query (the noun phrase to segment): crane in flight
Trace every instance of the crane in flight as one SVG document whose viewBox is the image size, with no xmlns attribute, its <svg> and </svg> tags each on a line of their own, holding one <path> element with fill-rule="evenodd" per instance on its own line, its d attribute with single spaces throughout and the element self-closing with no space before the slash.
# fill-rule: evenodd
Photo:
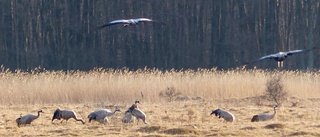
<svg viewBox="0 0 320 137">
<path fill-rule="evenodd" d="M 308 52 L 315 49 L 319 49 L 318 47 L 314 47 L 309 49 L 303 50 L 294 50 L 285 52 L 281 52 L 277 53 L 264 56 L 256 60 L 252 61 L 248 63 L 245 63 L 245 65 L 248 64 L 250 64 L 260 61 L 267 59 L 274 59 L 278 64 L 278 68 L 282 68 L 283 66 L 283 61 L 289 56 L 300 53 Z"/>
<path fill-rule="evenodd" d="M 158 21 L 146 18 L 138 18 L 136 19 L 125 19 L 115 20 L 103 25 L 100 27 L 101 29 L 105 27 L 119 24 L 123 24 L 125 26 L 123 27 L 131 26 L 135 27 L 141 22 L 160 22 Z"/>
</svg>

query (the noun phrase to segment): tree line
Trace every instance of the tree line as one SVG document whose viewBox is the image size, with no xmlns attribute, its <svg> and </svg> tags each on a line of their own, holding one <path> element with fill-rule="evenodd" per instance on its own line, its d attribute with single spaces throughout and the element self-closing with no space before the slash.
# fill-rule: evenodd
<svg viewBox="0 0 320 137">
<path fill-rule="evenodd" d="M 288 1 L 274 0 L 266 0 L 260 1 L 250 0 L 119 0 L 5 0 L 0 2 L 1 9 L 0 16 L 1 25 L 0 38 L 0 64 L 8 68 L 26 70 L 38 67 L 54 70 L 89 70 L 95 68 L 119 68 L 126 67 L 131 69 L 148 68 L 171 69 L 186 69 L 209 68 L 227 69 L 239 67 L 244 63 L 258 58 L 265 55 L 282 51 L 301 49 L 306 49 L 319 45 L 319 26 L 320 0 L 292 0 Z M 301 54 L 286 60 L 284 64 L 286 69 L 316 69 L 320 67 L 320 52 L 312 51 L 307 54 Z M 132 28 L 118 25 L 100 29 L 103 24 L 113 20 L 120 19 L 138 18 L 140 17 L 149 18 L 163 22 L 163 24 L 153 23 L 141 23 L 138 27 Z M 266 69 L 272 69 L 278 67 L 275 61 L 263 61 L 248 66 L 248 68 L 256 67 Z"/>
</svg>

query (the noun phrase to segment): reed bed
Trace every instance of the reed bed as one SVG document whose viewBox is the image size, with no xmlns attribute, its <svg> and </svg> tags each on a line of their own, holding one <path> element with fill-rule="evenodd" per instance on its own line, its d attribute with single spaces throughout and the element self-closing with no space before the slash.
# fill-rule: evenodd
<svg viewBox="0 0 320 137">
<path fill-rule="evenodd" d="M 8 104 L 42 104 L 65 103 L 103 102 L 120 102 L 127 103 L 137 99 L 143 99 L 144 101 L 155 103 L 163 101 L 159 96 L 159 93 L 169 87 L 173 87 L 184 95 L 209 99 L 221 99 L 253 97 L 261 95 L 265 90 L 267 80 L 273 77 L 281 76 L 285 89 L 289 95 L 301 98 L 320 98 L 319 90 L 320 88 L 320 72 L 286 71 L 268 71 L 256 69 L 252 70 L 245 70 L 239 69 L 223 71 L 214 69 L 182 70 L 173 70 L 163 71 L 156 69 L 142 69 L 134 71 L 127 69 L 105 69 L 99 68 L 88 71 L 51 71 L 43 69 L 35 69 L 27 72 L 19 70 L 12 71 L 2 68 L 0 75 L 0 103 L 5 105 Z M 142 98 L 141 93 L 145 96 Z"/>
<path fill-rule="evenodd" d="M 183 70 L 173 70 L 163 71 L 155 69 L 144 69 L 133 71 L 126 69 L 94 69 L 90 71 L 51 71 L 38 68 L 27 72 L 19 70 L 12 71 L 2 68 L 0 74 L 0 111 L 2 119 L 0 123 L 0 136 L 112 136 L 157 136 L 161 137 L 174 136 L 258 136 L 264 137 L 275 136 L 320 136 L 319 113 L 320 100 L 319 87 L 319 72 L 285 71 L 270 71 L 255 69 L 251 70 L 237 69 L 224 71 L 213 69 Z M 260 103 L 261 98 L 256 98 L 264 93 L 269 80 L 280 76 L 284 89 L 289 94 L 288 101 L 278 108 L 275 118 L 269 121 L 261 122 L 250 122 L 252 116 L 263 112 L 272 113 L 272 106 L 274 102 L 266 102 Z M 74 110 L 79 117 L 87 121 L 88 114 L 98 109 L 113 109 L 118 106 L 122 111 L 109 118 L 110 123 L 103 125 L 94 122 L 83 124 L 70 119 L 67 123 L 51 122 L 52 115 L 57 108 Z M 121 122 L 124 112 L 137 99 L 142 101 L 138 108 L 147 114 L 147 125 L 140 123 L 125 124 Z M 167 102 L 158 96 L 160 92 L 165 91 L 168 87 L 191 97 L 200 97 L 200 100 L 177 101 Z M 21 115 L 34 114 L 40 109 L 45 112 L 29 126 L 18 127 L 14 120 Z M 236 118 L 234 123 L 225 122 L 214 115 L 210 115 L 211 111 L 218 108 L 232 112 Z"/>
</svg>

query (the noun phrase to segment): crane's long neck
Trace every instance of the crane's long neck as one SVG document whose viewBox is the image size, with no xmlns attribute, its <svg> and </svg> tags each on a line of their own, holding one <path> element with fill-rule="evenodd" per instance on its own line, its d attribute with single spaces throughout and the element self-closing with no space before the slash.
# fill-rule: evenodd
<svg viewBox="0 0 320 137">
<path fill-rule="evenodd" d="M 110 114 L 113 115 L 116 113 L 116 111 L 120 111 L 117 109 L 116 109 Z"/>
<path fill-rule="evenodd" d="M 112 114 L 112 115 L 116 113 L 117 110 L 114 110 Z"/>
<path fill-rule="evenodd" d="M 277 107 L 273 107 L 274 110 L 273 117 L 276 113 L 276 109 L 275 108 Z"/>
<path fill-rule="evenodd" d="M 42 111 L 38 111 L 38 113 L 37 117 L 41 116 L 40 115 L 40 112 Z"/>
</svg>

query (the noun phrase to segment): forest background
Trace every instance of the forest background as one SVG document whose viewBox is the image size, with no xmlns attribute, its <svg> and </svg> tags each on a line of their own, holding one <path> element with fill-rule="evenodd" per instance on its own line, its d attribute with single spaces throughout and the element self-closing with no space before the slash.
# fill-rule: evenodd
<svg viewBox="0 0 320 137">
<path fill-rule="evenodd" d="M 0 0 L 1 9 L 0 16 L 0 64 L 12 70 L 18 69 L 29 70 L 40 67 L 49 70 L 90 70 L 94 68 L 121 68 L 126 67 L 131 69 L 148 68 L 171 69 L 183 69 L 210 68 L 227 69 L 239 67 L 244 63 L 275 52 L 299 49 L 307 49 L 315 46 L 319 46 L 320 34 L 319 28 L 320 24 L 320 0 L 260 0 L 142 0 L 6 0 Z M 320 68 L 320 54 L 317 50 L 305 54 L 295 55 L 291 58 L 287 59 L 284 65 L 286 69 L 296 70 L 315 69 Z M 101 29 L 99 27 L 105 23 L 118 19 L 138 18 L 141 17 L 150 18 L 164 23 L 143 23 L 136 28 L 124 28 L 121 24 Z M 266 69 L 272 69 L 278 67 L 274 61 L 262 61 L 247 67 L 256 67 Z"/>
</svg>

